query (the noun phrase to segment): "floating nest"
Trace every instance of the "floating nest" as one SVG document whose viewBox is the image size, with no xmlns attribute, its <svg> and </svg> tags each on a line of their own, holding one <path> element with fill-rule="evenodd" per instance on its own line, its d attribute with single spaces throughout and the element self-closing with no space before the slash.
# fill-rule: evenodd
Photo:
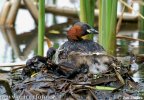
<svg viewBox="0 0 144 100">
<path fill-rule="evenodd" d="M 85 99 L 92 100 L 113 100 L 118 99 L 133 98 L 136 96 L 139 98 L 142 98 L 138 96 L 138 89 L 141 88 L 138 83 L 137 83 L 132 79 L 130 75 L 130 71 L 128 67 L 123 65 L 120 61 L 113 57 L 113 61 L 109 63 L 109 66 L 111 70 L 109 70 L 105 73 L 99 74 L 100 75 L 95 75 L 91 74 L 84 70 L 88 69 L 86 68 L 81 67 L 76 70 L 75 67 L 73 70 L 71 67 L 59 65 L 54 63 L 51 58 L 43 57 L 39 56 L 35 56 L 27 61 L 26 66 L 21 70 L 17 70 L 11 73 L 12 79 L 12 83 L 11 87 L 12 91 L 8 93 L 9 89 L 6 89 L 6 91 L 7 95 L 11 96 L 11 100 L 15 99 L 18 100 L 87 100 Z M 3 86 L 7 87 L 8 86 L 2 85 Z"/>
<path fill-rule="evenodd" d="M 33 66 L 27 66 L 23 68 L 22 75 L 22 81 L 12 86 L 15 95 L 19 96 L 19 98 L 25 98 L 23 99 L 31 98 L 31 100 L 37 98 L 49 100 L 74 100 L 72 99 L 81 100 L 87 99 L 94 100 L 100 100 L 119 99 L 123 99 L 123 97 L 128 97 L 130 98 L 134 96 L 132 94 L 129 90 L 133 91 L 139 88 L 139 87 L 138 83 L 134 82 L 134 81 L 129 74 L 129 72 L 128 67 L 125 66 L 120 62 L 116 59 L 109 66 L 112 68 L 109 71 L 100 75 L 93 75 L 84 72 L 82 67 L 79 69 L 75 70 L 69 69 L 69 67 L 58 65 L 53 62 L 50 59 L 45 62 L 40 61 L 38 56 L 32 58 L 33 60 L 37 62 L 33 62 Z M 71 73 L 72 77 L 67 77 L 67 73 L 68 74 Z"/>
</svg>

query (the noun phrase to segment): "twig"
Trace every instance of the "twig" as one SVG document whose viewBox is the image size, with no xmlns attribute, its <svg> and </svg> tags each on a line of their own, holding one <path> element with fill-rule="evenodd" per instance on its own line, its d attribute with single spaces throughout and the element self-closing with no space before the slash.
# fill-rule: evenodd
<svg viewBox="0 0 144 100">
<path fill-rule="evenodd" d="M 25 63 L 0 63 L 0 67 L 7 67 L 20 66 L 25 66 Z"/>
<path fill-rule="evenodd" d="M 44 39 L 44 41 L 48 42 L 47 43 L 48 48 L 52 47 L 52 42 L 49 38 L 45 36 Z"/>
<path fill-rule="evenodd" d="M 97 98 L 93 91 L 90 89 L 89 90 L 95 100 L 97 100 Z"/>
<path fill-rule="evenodd" d="M 144 40 L 142 39 L 137 39 L 126 36 L 122 35 L 118 35 L 115 37 L 122 39 L 122 38 L 133 41 L 137 41 L 144 42 Z"/>
<path fill-rule="evenodd" d="M 137 13 L 139 17 L 142 17 L 140 18 L 144 19 L 144 16 L 142 14 L 137 11 L 136 11 L 130 6 L 125 2 L 123 0 L 119 0 L 120 2 L 130 9 Z"/>
<path fill-rule="evenodd" d="M 9 81 L 4 80 L 0 80 L 0 84 L 4 86 L 8 96 L 10 97 L 9 100 L 14 100 L 12 91 L 10 86 L 8 82 Z"/>
<path fill-rule="evenodd" d="M 112 63 L 111 65 L 115 72 L 117 77 L 123 86 L 125 83 L 125 82 L 123 78 L 120 73 L 116 70 L 116 66 L 117 67 L 115 63 Z"/>
<path fill-rule="evenodd" d="M 87 93 L 86 100 L 92 100 L 92 95 L 90 91 L 87 91 Z"/>
<path fill-rule="evenodd" d="M 117 23 L 116 30 L 116 34 L 119 32 L 122 21 L 125 8 L 125 5 L 122 10 L 121 16 L 120 17 Z"/>
<path fill-rule="evenodd" d="M 17 70 L 24 68 L 26 66 L 17 66 L 12 68 L 11 67 L 11 72 L 15 72 Z"/>
</svg>

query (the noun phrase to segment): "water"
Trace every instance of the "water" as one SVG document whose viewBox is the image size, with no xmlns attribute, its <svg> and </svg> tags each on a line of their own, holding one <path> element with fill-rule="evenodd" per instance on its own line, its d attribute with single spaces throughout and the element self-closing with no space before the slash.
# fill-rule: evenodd
<svg viewBox="0 0 144 100">
<path fill-rule="evenodd" d="M 26 60 L 36 55 L 37 47 L 37 30 L 34 21 L 31 16 L 29 12 L 26 10 L 19 10 L 16 21 L 14 29 L 5 29 L 2 27 L 0 27 L 0 44 L 1 48 L 0 57 L 0 63 L 10 63 L 14 62 L 18 63 L 22 63 L 26 62 Z M 119 55 L 121 55 L 126 56 L 127 52 L 132 51 L 137 53 L 138 55 L 139 51 L 138 53 L 139 42 L 131 42 L 124 40 L 118 40 L 117 45 L 118 43 L 118 51 Z M 44 55 L 46 55 L 46 53 L 49 47 L 53 46 L 56 47 L 56 48 L 67 40 L 65 34 L 68 27 L 67 26 L 65 30 L 63 30 L 64 35 L 50 34 L 49 37 L 49 46 L 45 40 L 44 51 Z M 134 80 L 140 82 L 144 83 L 144 73 L 143 69 L 133 75 Z M 58 0 L 58 1 L 57 5 L 61 6 L 70 5 L 70 7 L 72 7 L 76 9 L 79 5 L 76 3 L 72 4 L 67 0 L 65 0 L 65 3 L 60 3 L 64 1 L 62 0 Z M 132 30 L 127 31 L 124 31 L 120 33 L 123 34 L 127 33 L 127 35 L 134 37 L 138 37 L 138 30 Z M 53 22 L 52 19 L 53 19 L 53 15 L 51 14 L 47 14 L 46 17 L 46 24 L 47 26 L 51 26 Z M 56 19 L 57 23 L 62 23 L 67 21 L 67 18 L 58 16 L 56 16 Z M 3 3 L 7 0 L 0 0 L 0 12 L 2 8 Z M 34 30 L 36 31 L 31 32 L 29 31 Z M 78 0 L 74 0 L 76 1 Z M 61 32 L 60 30 L 59 32 Z M 52 20 L 49 20 L 50 19 Z"/>
<path fill-rule="evenodd" d="M 0 37 L 1 39 L 0 44 L 2 49 L 0 53 L 0 63 L 20 62 L 24 62 L 29 58 L 30 58 L 35 54 L 34 51 L 36 51 L 37 43 L 37 39 L 36 33 L 38 32 L 31 32 L 31 35 L 28 34 L 31 30 L 37 30 L 33 19 L 30 14 L 28 10 L 20 9 L 19 9 L 17 17 L 16 16 L 15 28 L 9 31 L 7 31 L 7 29 L 0 28 Z M 78 5 L 72 4 L 71 4 L 69 0 L 65 0 L 65 3 L 60 3 L 64 1 L 62 0 L 58 0 L 57 4 L 56 5 L 60 6 L 60 7 L 68 5 L 73 8 L 77 6 Z M 51 26 L 53 22 L 52 19 L 53 19 L 53 15 L 51 14 L 47 14 L 46 17 L 46 24 L 47 26 Z M 56 19 L 57 23 L 63 23 L 67 21 L 67 18 L 58 16 L 56 16 Z M 52 43 L 51 44 L 55 46 L 60 44 L 65 41 L 66 41 L 66 39 L 62 40 L 56 39 L 58 40 L 54 40 L 56 41 L 51 40 Z M 44 54 L 45 56 L 48 49 L 47 43 L 45 41 Z M 0 0 L 0 12 L 1 10 L 3 5 L 6 0 Z M 31 50 L 25 51 L 27 50 L 26 47 L 30 45 L 28 44 L 33 44 L 29 47 L 31 47 Z M 51 0 L 46 0 L 46 3 L 51 4 L 52 4 Z M 29 37 L 31 36 L 31 39 L 27 39 L 25 38 Z M 9 35 L 10 32 L 13 35 Z M 12 44 L 10 43 L 9 42 L 9 41 L 13 43 Z M 12 39 L 8 39 L 11 38 L 12 36 Z M 78 2 L 79 1 L 74 1 L 77 2 Z M 75 0 L 70 0 L 73 1 Z M 15 41 L 16 43 L 13 42 Z M 75 3 L 77 4 L 79 3 Z M 35 40 L 35 44 L 34 42 Z M 50 19 L 52 20 L 49 20 Z M 14 31 L 16 32 L 13 32 Z M 30 43 L 27 43 L 28 42 Z"/>
<path fill-rule="evenodd" d="M 16 48 L 21 50 L 17 50 L 22 52 L 19 55 L 16 49 L 15 51 L 16 47 L 14 50 L 14 46 L 11 46 L 8 42 L 8 40 L 4 39 L 4 35 L 6 38 L 8 36 L 5 36 L 6 33 L 1 30 L 0 33 L 1 43 L 0 41 L 1 48 L 3 48 L 1 52 L 0 53 L 0 63 L 18 62 L 25 61 L 27 57 L 32 57 L 34 54 L 34 49 L 37 47 L 33 46 L 31 53 L 30 51 L 28 55 L 23 55 L 23 53 L 25 49 L 23 49 L 27 46 L 24 43 L 24 41 L 27 41 L 26 37 L 24 39 L 22 38 L 22 44 L 18 44 L 19 48 Z M 32 30 L 36 28 L 34 21 L 31 16 L 29 12 L 26 10 L 24 10 L 20 9 L 17 16 L 15 25 L 16 37 L 15 35 L 16 41 L 20 41 L 19 38 L 20 37 L 26 36 L 27 33 L 25 32 L 30 32 L 28 31 Z M 65 3 L 61 3 L 64 1 L 62 0 L 57 0 L 57 1 L 56 5 L 60 7 L 64 7 L 68 5 L 70 6 L 68 7 L 71 7 L 75 9 L 78 9 L 79 5 L 79 1 L 77 0 L 65 0 Z M 47 14 L 46 17 L 46 24 L 47 26 L 51 26 L 53 23 L 53 15 L 51 14 Z M 56 16 L 56 19 L 57 23 L 62 23 L 67 21 L 67 18 L 58 16 Z M 2 6 L 6 0 L 1 0 L 0 3 L 0 12 L 2 8 Z M 52 4 L 52 0 L 46 0 L 46 4 Z M 52 43 L 54 45 L 59 44 L 59 41 L 63 42 L 66 40 L 62 41 L 64 40 L 58 40 L 58 41 L 54 43 L 56 44 Z M 45 53 L 43 54 L 46 54 L 47 49 L 48 49 L 46 45 L 45 48 Z M 133 42 L 133 44 L 136 44 L 137 46 L 136 42 Z M 35 33 L 32 34 L 35 35 Z M 119 44 L 122 45 L 122 43 Z M 133 46 L 136 47 L 135 45 Z M 126 33 L 128 33 L 127 31 Z M 26 34 L 23 34 L 24 33 Z"/>
</svg>

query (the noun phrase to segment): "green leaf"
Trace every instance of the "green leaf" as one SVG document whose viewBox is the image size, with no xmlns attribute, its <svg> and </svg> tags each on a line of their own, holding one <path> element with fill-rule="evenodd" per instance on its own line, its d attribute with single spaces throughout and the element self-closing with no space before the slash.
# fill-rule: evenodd
<svg viewBox="0 0 144 100">
<path fill-rule="evenodd" d="M 100 9 L 99 18 L 99 34 L 100 32 L 99 37 L 99 43 L 104 47 L 108 54 L 115 55 L 116 51 L 116 28 L 117 12 L 117 0 L 100 0 L 99 4 L 100 6 L 99 11 Z"/>
<path fill-rule="evenodd" d="M 100 86 L 96 86 L 96 89 L 99 90 L 103 90 L 112 91 L 116 89 L 117 88 L 111 87 Z"/>
</svg>

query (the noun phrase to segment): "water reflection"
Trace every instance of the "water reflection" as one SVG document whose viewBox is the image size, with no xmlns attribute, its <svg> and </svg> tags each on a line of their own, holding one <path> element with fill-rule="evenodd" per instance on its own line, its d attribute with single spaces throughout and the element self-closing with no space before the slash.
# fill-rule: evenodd
<svg viewBox="0 0 144 100">
<path fill-rule="evenodd" d="M 2 34 L 2 37 L 0 38 L 4 38 L 4 41 L 1 41 L 1 45 L 4 46 L 2 49 L 5 48 L 5 50 L 1 52 L 3 56 L 1 62 L 10 62 L 24 61 L 29 58 L 35 55 L 36 55 L 38 38 L 37 39 L 38 29 L 36 28 L 34 29 L 29 32 L 17 33 L 15 28 L 11 27 L 0 26 L 0 34 Z M 44 48 L 45 53 L 44 53 L 45 55 L 49 47 L 54 46 L 56 48 L 58 48 L 60 44 L 61 44 L 67 40 L 66 37 L 66 35 L 59 33 L 64 33 L 68 30 L 63 27 L 68 27 L 68 22 L 64 23 L 63 23 L 46 28 L 45 40 L 45 44 Z M 10 59 L 8 61 L 4 60 L 6 59 Z M 54 34 L 51 34 L 52 33 Z M 10 49 L 12 50 L 9 50 Z M 11 58 L 11 61 L 10 60 Z"/>
<path fill-rule="evenodd" d="M 4 27 L 0 27 L 0 31 L 3 36 L 4 40 L 5 38 L 6 46 L 5 51 L 4 55 L 6 56 L 8 56 L 5 58 L 10 58 L 10 56 L 12 57 L 12 61 L 10 62 L 14 62 L 16 59 L 24 61 L 24 59 L 25 61 L 31 50 L 33 50 L 35 47 L 36 49 L 37 41 L 37 34 L 33 35 L 35 34 L 29 33 L 17 34 L 15 28 L 11 27 L 11 28 Z M 11 55 L 8 54 L 9 55 L 5 55 L 6 54 L 9 52 L 6 48 L 11 48 Z M 0 42 L 3 43 L 5 42 Z"/>
</svg>

